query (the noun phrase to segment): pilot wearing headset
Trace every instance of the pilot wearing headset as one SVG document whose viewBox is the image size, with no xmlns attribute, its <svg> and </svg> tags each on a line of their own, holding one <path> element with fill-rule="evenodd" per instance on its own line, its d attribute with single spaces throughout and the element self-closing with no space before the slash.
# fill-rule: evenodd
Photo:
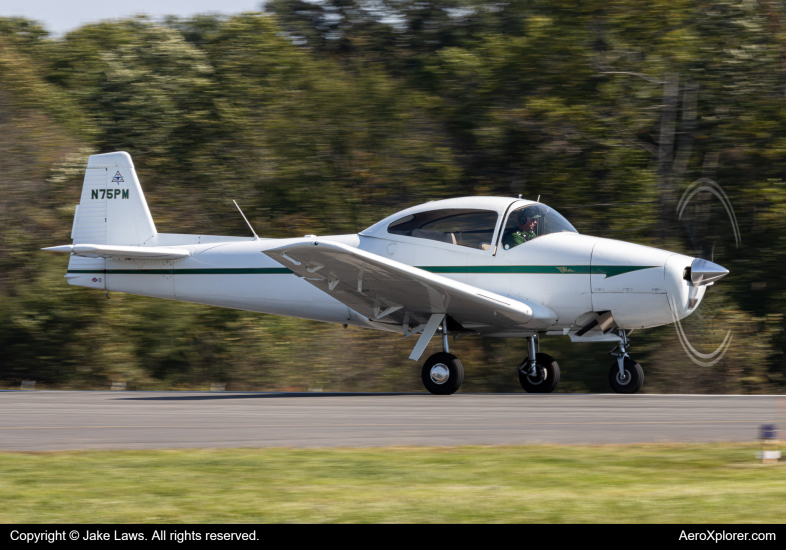
<svg viewBox="0 0 786 550">
<path fill-rule="evenodd" d="M 518 211 L 518 229 L 503 238 L 503 245 L 506 250 L 517 246 L 533 239 L 537 237 L 537 225 L 541 216 L 537 207 L 533 206 L 529 206 Z"/>
</svg>

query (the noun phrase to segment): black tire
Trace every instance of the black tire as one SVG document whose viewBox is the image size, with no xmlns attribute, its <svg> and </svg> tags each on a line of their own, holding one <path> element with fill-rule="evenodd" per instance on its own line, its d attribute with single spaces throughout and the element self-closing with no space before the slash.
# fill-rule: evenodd
<svg viewBox="0 0 786 550">
<path fill-rule="evenodd" d="M 623 358 L 623 367 L 626 377 L 621 379 L 617 360 L 613 363 L 609 371 L 609 383 L 614 392 L 622 394 L 633 394 L 637 392 L 641 389 L 644 379 L 644 372 L 641 366 L 635 361 L 628 357 Z"/>
<path fill-rule="evenodd" d="M 536 363 L 541 375 L 537 380 L 523 373 L 519 370 L 519 380 L 522 387 L 529 393 L 551 393 L 557 388 L 560 378 L 560 370 L 557 361 L 549 355 L 544 353 L 536 353 Z M 526 368 L 530 367 L 526 359 L 523 364 Z"/>
<path fill-rule="evenodd" d="M 422 370 L 422 380 L 425 387 L 430 393 L 437 395 L 449 395 L 454 393 L 461 387 L 464 377 L 464 371 L 463 366 L 456 356 L 449 353 L 442 352 L 438 352 L 429 357 L 424 364 Z M 440 380 L 440 374 L 447 375 L 444 380 Z"/>
</svg>

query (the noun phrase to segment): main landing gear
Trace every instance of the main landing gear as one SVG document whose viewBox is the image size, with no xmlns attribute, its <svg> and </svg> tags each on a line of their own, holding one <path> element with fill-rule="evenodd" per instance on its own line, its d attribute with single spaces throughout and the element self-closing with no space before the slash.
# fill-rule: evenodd
<svg viewBox="0 0 786 550">
<path fill-rule="evenodd" d="M 464 376 L 463 366 L 457 357 L 449 353 L 447 322 L 446 316 L 441 325 L 443 351 L 434 354 L 427 359 L 422 369 L 422 380 L 425 387 L 430 393 L 438 395 L 449 395 L 455 393 L 460 387 L 463 382 Z"/>
<path fill-rule="evenodd" d="M 629 357 L 627 352 L 630 347 L 628 336 L 629 332 L 622 329 L 618 329 L 618 334 L 622 340 L 619 345 L 610 352 L 610 355 L 617 357 L 617 359 L 610 368 L 608 377 L 610 386 L 614 392 L 624 394 L 634 394 L 641 388 L 644 380 L 644 373 L 642 367 L 635 361 Z"/>
<path fill-rule="evenodd" d="M 551 393 L 556 389 L 560 379 L 560 371 L 558 363 L 554 358 L 547 354 L 538 352 L 539 346 L 538 336 L 536 335 L 527 338 L 528 350 L 528 358 L 518 367 L 519 380 L 523 388 L 529 393 Z"/>
</svg>

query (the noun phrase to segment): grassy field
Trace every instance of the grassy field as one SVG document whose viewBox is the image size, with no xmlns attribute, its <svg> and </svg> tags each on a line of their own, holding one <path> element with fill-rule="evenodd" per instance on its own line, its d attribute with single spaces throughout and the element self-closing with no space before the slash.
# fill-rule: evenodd
<svg viewBox="0 0 786 550">
<path fill-rule="evenodd" d="M 7 523 L 70 522 L 519 522 L 784 522 L 786 515 L 786 465 L 763 466 L 754 459 L 755 445 L 702 445 L 457 447 L 433 448 L 331 449 L 324 450 L 274 449 L 61 452 L 53 453 L 0 453 L 0 521 Z"/>
</svg>

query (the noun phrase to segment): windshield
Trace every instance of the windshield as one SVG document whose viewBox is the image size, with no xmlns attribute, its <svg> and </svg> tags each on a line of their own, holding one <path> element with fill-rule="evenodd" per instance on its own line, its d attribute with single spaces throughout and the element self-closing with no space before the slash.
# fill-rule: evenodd
<svg viewBox="0 0 786 550">
<path fill-rule="evenodd" d="M 578 233 L 576 229 L 562 216 L 555 210 L 543 204 L 529 204 L 511 212 L 506 222 L 502 237 L 502 247 L 507 250 L 547 234 L 563 232 Z"/>
</svg>

